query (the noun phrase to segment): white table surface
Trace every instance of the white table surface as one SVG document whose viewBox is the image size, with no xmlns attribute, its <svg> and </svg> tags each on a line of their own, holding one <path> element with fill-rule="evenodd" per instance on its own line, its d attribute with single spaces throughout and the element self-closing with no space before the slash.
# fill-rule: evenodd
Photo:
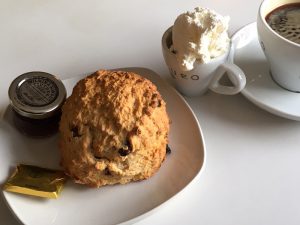
<svg viewBox="0 0 300 225">
<path fill-rule="evenodd" d="M 7 95 L 7 88 L 12 79 L 21 73 L 34 70 L 40 70 L 60 75 L 62 78 L 94 71 L 100 68 L 137 67 L 148 67 L 167 79 L 168 72 L 162 56 L 160 43 L 162 34 L 174 21 L 177 15 L 200 5 L 211 8 L 224 15 L 231 15 L 230 33 L 255 20 L 260 0 L 243 1 L 239 0 L 222 1 L 218 0 L 150 0 L 132 0 L 128 1 L 96 0 L 77 1 L 71 0 L 29 0 L 25 1 L 9 0 L 2 0 L 0 7 L 0 69 L 1 73 L 0 96 Z M 204 134 L 207 150 L 206 166 L 202 174 L 183 192 L 165 206 L 149 217 L 137 223 L 141 225 L 160 224 L 204 224 L 208 225 L 231 224 L 273 224 L 300 224 L 300 123 L 275 116 L 256 107 L 240 94 L 233 96 L 223 96 L 209 92 L 203 96 L 186 99 L 196 114 Z M 17 221 L 6 206 L 4 200 L 0 198 L 0 224 L 17 225 Z M 1 111 L 4 107 L 4 103 L 0 102 Z M 55 58 L 55 64 L 51 59 Z"/>
</svg>

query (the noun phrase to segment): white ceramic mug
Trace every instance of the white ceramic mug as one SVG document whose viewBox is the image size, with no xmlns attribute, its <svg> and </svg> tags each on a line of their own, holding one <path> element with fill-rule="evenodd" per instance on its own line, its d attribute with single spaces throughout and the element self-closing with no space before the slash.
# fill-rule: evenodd
<svg viewBox="0 0 300 225">
<path fill-rule="evenodd" d="M 163 34 L 162 41 L 162 49 L 164 58 L 170 72 L 170 74 L 174 81 L 176 87 L 180 92 L 186 96 L 195 96 L 200 95 L 204 93 L 209 89 L 217 93 L 231 95 L 239 93 L 244 87 L 246 83 L 246 79 L 244 73 L 239 67 L 234 64 L 227 62 L 227 58 L 229 53 L 230 47 L 229 47 L 227 52 L 220 56 L 213 59 L 208 63 L 204 64 L 196 61 L 194 64 L 194 68 L 190 71 L 182 71 L 178 65 L 175 53 L 170 50 L 172 43 L 172 26 Z M 220 84 L 220 80 L 225 73 L 227 74 L 233 85 L 234 86 L 227 86 Z"/>
<path fill-rule="evenodd" d="M 285 38 L 276 33 L 268 24 L 265 19 L 268 14 L 275 9 L 283 5 L 293 3 L 300 3 L 300 0 L 264 0 L 261 4 L 259 10 L 257 20 L 257 24 L 258 34 L 261 46 L 269 63 L 271 74 L 276 83 L 280 86 L 290 91 L 296 92 L 300 92 L 300 45 Z"/>
</svg>

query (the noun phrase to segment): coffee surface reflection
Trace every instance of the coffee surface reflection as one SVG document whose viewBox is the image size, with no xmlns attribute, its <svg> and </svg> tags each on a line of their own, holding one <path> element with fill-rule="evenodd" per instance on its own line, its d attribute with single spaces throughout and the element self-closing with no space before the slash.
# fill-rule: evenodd
<svg viewBox="0 0 300 225">
<path fill-rule="evenodd" d="M 293 4 L 288 4 L 281 6 L 277 8 L 271 12 L 266 16 L 266 20 L 267 22 L 273 30 L 283 37 L 289 40 L 298 44 L 300 44 L 300 3 L 291 3 Z"/>
</svg>

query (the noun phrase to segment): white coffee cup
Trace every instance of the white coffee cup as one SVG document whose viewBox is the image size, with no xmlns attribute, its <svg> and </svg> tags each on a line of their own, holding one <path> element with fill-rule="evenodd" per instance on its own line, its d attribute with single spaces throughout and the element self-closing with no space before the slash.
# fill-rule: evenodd
<svg viewBox="0 0 300 225">
<path fill-rule="evenodd" d="M 169 69 L 171 77 L 173 78 L 176 89 L 184 95 L 187 96 L 195 96 L 203 94 L 209 89 L 217 93 L 222 94 L 231 95 L 239 93 L 244 87 L 246 83 L 246 79 L 244 73 L 239 67 L 234 64 L 227 62 L 227 58 L 230 50 L 230 45 L 227 52 L 220 56 L 213 59 L 208 63 L 201 63 L 196 61 L 194 64 L 194 69 L 187 71 L 182 71 L 179 66 L 176 58 L 176 54 L 170 50 L 172 43 L 172 26 L 163 34 L 162 41 L 162 49 L 164 58 L 167 65 Z M 220 80 L 226 72 L 228 76 L 233 85 L 234 86 L 227 86 L 220 84 Z"/>
<path fill-rule="evenodd" d="M 265 0 L 260 4 L 257 20 L 257 27 L 259 39 L 262 48 L 269 63 L 271 74 L 275 82 L 280 86 L 290 91 L 296 92 L 300 92 L 300 45 L 285 38 L 276 33 L 268 24 L 265 19 L 267 15 L 275 9 L 283 5 L 293 3 L 300 3 L 300 0 Z"/>
</svg>

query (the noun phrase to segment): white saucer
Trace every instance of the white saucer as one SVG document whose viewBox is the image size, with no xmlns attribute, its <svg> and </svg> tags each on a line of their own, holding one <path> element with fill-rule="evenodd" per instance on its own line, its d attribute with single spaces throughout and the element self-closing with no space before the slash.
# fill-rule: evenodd
<svg viewBox="0 0 300 225">
<path fill-rule="evenodd" d="M 279 116 L 294 120 L 300 121 L 300 93 L 296 93 L 285 90 L 276 84 L 271 77 L 267 61 L 258 41 L 256 23 L 252 23 L 247 25 L 234 34 L 232 38 L 234 49 L 231 59 L 244 71 L 247 81 L 246 87 L 243 89 L 242 94 L 248 99 L 259 107 L 269 112 Z"/>
</svg>

